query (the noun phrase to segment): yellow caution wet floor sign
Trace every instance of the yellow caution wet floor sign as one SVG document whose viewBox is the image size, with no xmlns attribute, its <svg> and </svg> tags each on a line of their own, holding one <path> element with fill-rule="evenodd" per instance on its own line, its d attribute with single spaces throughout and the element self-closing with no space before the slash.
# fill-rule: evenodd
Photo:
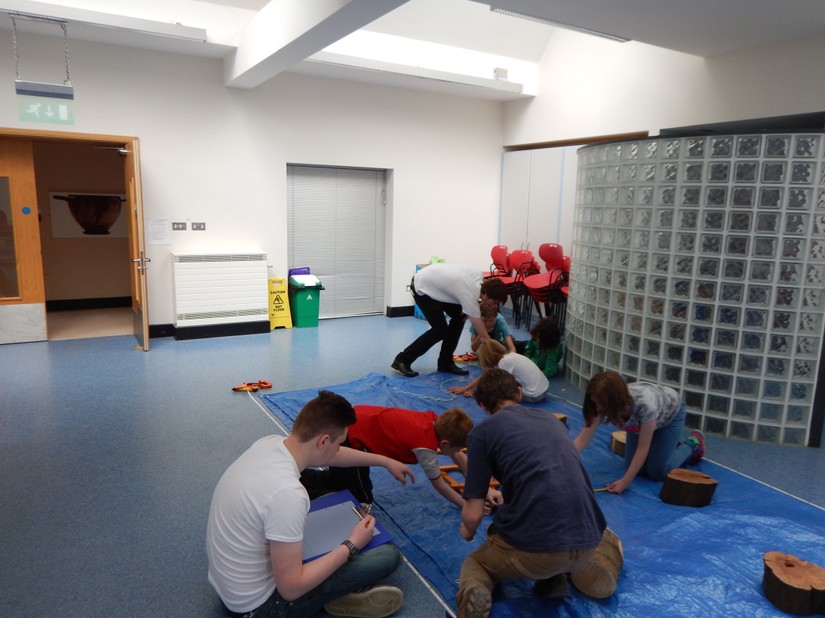
<svg viewBox="0 0 825 618">
<path fill-rule="evenodd" d="M 289 300 L 287 292 L 287 280 L 284 278 L 269 278 L 269 316 L 271 330 L 279 327 L 292 328 L 292 321 Z"/>
</svg>

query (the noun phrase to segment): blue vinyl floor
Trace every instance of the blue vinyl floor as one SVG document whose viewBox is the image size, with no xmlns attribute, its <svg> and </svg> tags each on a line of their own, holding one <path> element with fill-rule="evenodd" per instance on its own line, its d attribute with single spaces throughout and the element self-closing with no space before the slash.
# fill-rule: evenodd
<svg viewBox="0 0 825 618">
<path fill-rule="evenodd" d="M 205 527 L 212 490 L 226 467 L 258 437 L 279 430 L 254 396 L 230 391 L 240 381 L 271 380 L 274 391 L 320 388 L 354 380 L 373 372 L 391 375 L 392 357 L 427 327 L 420 319 L 371 316 L 322 321 L 317 329 L 278 329 L 269 334 L 185 341 L 153 339 L 150 353 L 134 351 L 132 337 L 112 337 L 0 346 L 0 616 L 183 616 L 218 618 L 220 606 L 206 579 Z M 741 442 L 709 436 L 708 458 L 818 506 L 825 506 L 825 451 Z M 444 616 L 443 605 L 406 564 L 391 580 L 404 589 L 406 597 L 399 618 Z M 559 378 L 552 385 L 555 395 L 577 404 L 582 396 Z M 435 371 L 435 349 L 414 365 L 421 372 Z M 421 488 L 422 499 L 439 499 L 427 488 Z M 469 348 L 466 332 L 458 351 Z"/>
</svg>

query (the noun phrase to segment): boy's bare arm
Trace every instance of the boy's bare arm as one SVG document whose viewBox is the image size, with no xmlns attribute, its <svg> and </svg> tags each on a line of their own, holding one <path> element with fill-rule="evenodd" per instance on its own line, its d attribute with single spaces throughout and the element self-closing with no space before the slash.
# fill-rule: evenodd
<svg viewBox="0 0 825 618">
<path fill-rule="evenodd" d="M 508 336 L 506 337 L 505 338 L 505 346 L 508 352 L 513 353 L 517 352 L 515 345 L 513 341 L 512 336 Z"/>
<path fill-rule="evenodd" d="M 467 454 L 463 451 L 456 451 L 451 457 L 453 461 L 459 468 L 459 469 L 466 478 L 467 472 L 467 461 L 468 463 Z"/>
<path fill-rule="evenodd" d="M 445 481 L 443 477 L 439 477 L 435 479 L 430 479 L 434 489 L 447 500 L 458 507 L 460 510 L 464 505 L 464 499 Z"/>
</svg>

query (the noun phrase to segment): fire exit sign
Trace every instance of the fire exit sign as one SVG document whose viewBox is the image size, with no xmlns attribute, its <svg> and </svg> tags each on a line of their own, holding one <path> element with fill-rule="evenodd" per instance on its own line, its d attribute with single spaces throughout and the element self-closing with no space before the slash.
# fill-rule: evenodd
<svg viewBox="0 0 825 618">
<path fill-rule="evenodd" d="M 74 125 L 74 101 L 44 97 L 18 95 L 19 111 L 19 120 L 24 121 L 51 124 Z"/>
</svg>

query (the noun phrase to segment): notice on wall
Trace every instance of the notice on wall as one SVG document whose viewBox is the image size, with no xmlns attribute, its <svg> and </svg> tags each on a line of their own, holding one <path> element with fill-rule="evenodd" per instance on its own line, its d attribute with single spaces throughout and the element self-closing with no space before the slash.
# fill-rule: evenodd
<svg viewBox="0 0 825 618">
<path fill-rule="evenodd" d="M 170 245 L 170 237 L 171 223 L 169 218 L 153 218 L 148 221 L 146 228 L 146 235 L 147 245 Z"/>
</svg>

